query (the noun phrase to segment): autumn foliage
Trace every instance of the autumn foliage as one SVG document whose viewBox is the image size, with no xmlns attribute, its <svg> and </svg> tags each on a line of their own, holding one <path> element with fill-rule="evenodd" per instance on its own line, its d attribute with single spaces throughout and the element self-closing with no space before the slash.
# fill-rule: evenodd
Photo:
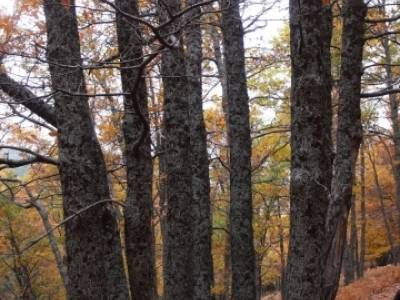
<svg viewBox="0 0 400 300">
<path fill-rule="evenodd" d="M 337 300 L 366 300 L 383 299 L 392 300 L 394 295 L 400 287 L 400 266 L 389 265 L 387 266 L 370 269 L 365 273 L 365 277 L 347 286 L 340 288 L 337 296 Z"/>
<path fill-rule="evenodd" d="M 0 299 L 21 299 L 28 289 L 32 295 L 46 299 L 65 299 L 65 290 L 55 257 L 45 233 L 47 230 L 31 199 L 40 200 L 49 215 L 48 222 L 54 229 L 55 243 L 62 256 L 62 265 L 67 263 L 65 244 L 63 201 L 58 162 L 60 131 L 0 90 Z M 249 38 L 245 40 L 246 65 L 250 120 L 252 216 L 253 242 L 255 250 L 255 270 L 258 294 L 272 294 L 263 300 L 278 300 L 288 253 L 290 225 L 290 124 L 291 120 L 290 97 L 290 34 L 288 24 L 283 22 L 275 37 L 261 47 Z M 362 164 L 359 156 L 354 171 L 354 224 L 349 220 L 347 236 L 351 241 L 351 224 L 356 233 L 354 256 L 357 261 L 352 271 L 356 281 L 345 287 L 343 277 L 337 300 L 375 299 L 373 295 L 390 294 L 400 286 L 400 266 L 376 267 L 382 257 L 387 257 L 400 240 L 400 212 L 396 204 L 396 185 L 394 171 L 397 164 L 391 124 L 386 124 L 391 115 L 385 97 L 362 100 L 362 118 L 364 137 L 362 150 L 366 161 Z M 124 236 L 124 208 L 127 202 L 126 149 L 123 133 L 125 111 L 120 74 L 122 67 L 115 25 L 116 11 L 104 1 L 80 0 L 76 12 L 82 58 L 81 70 L 85 81 L 90 116 L 107 170 L 106 178 L 112 200 L 118 204 L 115 214 L 118 228 Z M 225 95 L 223 37 L 220 25 L 221 13 L 216 4 L 211 3 L 202 17 L 201 30 L 203 35 L 202 54 L 203 113 L 206 130 L 211 210 L 213 275 L 211 292 L 218 299 L 228 299 L 231 293 L 230 204 L 230 164 L 228 103 Z M 0 11 L 0 74 L 7 74 L 19 84 L 33 91 L 38 99 L 54 108 L 54 94 L 50 80 L 46 29 L 41 0 L 15 0 L 15 12 L 9 15 Z M 149 147 L 152 169 L 152 197 L 151 226 L 154 242 L 154 258 L 157 294 L 161 296 L 164 290 L 163 269 L 166 260 L 163 228 L 166 210 L 162 199 L 167 173 L 161 157 L 165 152 L 165 109 L 161 57 L 168 50 L 152 45 L 157 39 L 149 27 L 141 24 L 144 58 L 157 54 L 143 70 L 148 103 Z M 370 38 L 364 49 L 363 92 L 385 83 L 383 53 L 380 40 Z M 333 83 L 339 82 L 340 49 L 343 25 L 340 17 L 341 1 L 321 0 L 323 8 L 333 7 L 335 11 L 331 52 Z M 246 35 L 264 33 L 263 12 L 254 18 L 250 3 L 243 6 Z M 156 24 L 156 1 L 139 0 L 140 15 Z M 49 164 L 38 161 L 13 170 L 9 160 L 25 160 L 33 157 L 35 152 L 54 162 Z M 393 74 L 399 76 L 400 53 L 396 44 L 389 49 L 393 57 Z M 332 92 L 333 102 L 333 130 L 337 124 L 338 89 L 335 85 Z M 381 23 L 369 25 L 368 36 L 381 34 L 386 25 Z M 73 0 L 56 0 L 62 12 L 72 11 Z M 384 12 L 370 8 L 369 19 L 379 18 Z M 364 250 L 364 279 L 358 272 Z M 30 243 L 43 236 L 36 244 Z M 398 32 L 398 23 L 392 30 Z M 125 260 L 126 246 L 123 242 Z M 362 168 L 365 173 L 362 181 Z"/>
</svg>

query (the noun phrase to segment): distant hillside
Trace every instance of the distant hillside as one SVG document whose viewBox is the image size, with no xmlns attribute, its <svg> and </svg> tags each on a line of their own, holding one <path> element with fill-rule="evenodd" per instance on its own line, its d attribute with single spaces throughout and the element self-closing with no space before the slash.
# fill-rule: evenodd
<svg viewBox="0 0 400 300">
<path fill-rule="evenodd" d="M 20 159 L 19 152 L 11 149 L 7 150 L 2 149 L 1 151 L 0 149 L 0 157 L 7 157 L 13 159 Z M 13 170 L 17 176 L 21 176 L 25 175 L 27 171 L 29 166 L 24 166 L 17 168 L 13 169 Z"/>
</svg>

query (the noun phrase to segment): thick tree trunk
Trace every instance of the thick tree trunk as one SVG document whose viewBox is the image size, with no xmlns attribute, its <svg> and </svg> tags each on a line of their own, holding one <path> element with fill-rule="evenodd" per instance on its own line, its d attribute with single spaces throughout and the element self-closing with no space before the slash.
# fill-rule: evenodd
<svg viewBox="0 0 400 300">
<path fill-rule="evenodd" d="M 193 215 L 194 220 L 193 237 L 194 246 L 193 247 L 194 299 L 201 300 L 211 300 L 211 288 L 213 281 L 213 266 L 211 252 L 211 240 L 212 230 L 210 200 L 210 189 L 209 168 L 207 146 L 207 135 L 203 116 L 202 95 L 202 36 L 200 22 L 201 8 L 195 8 L 186 17 L 191 21 L 186 27 L 185 33 L 186 53 L 186 63 L 188 83 L 189 99 L 191 157 L 192 179 Z M 190 6 L 200 2 L 197 0 L 188 0 L 187 4 Z"/>
<path fill-rule="evenodd" d="M 65 218 L 74 215 L 79 209 L 101 202 L 65 224 L 65 235 L 69 284 L 68 293 L 68 299 L 128 299 L 129 295 L 123 265 L 119 232 L 115 214 L 115 209 L 110 202 L 104 202 L 110 199 L 110 194 L 106 168 L 101 149 L 96 136 L 91 117 L 86 93 L 84 77 L 80 67 L 82 63 L 80 53 L 79 36 L 75 12 L 74 3 L 67 7 L 59 1 L 44 0 L 44 7 L 48 36 L 47 55 L 51 76 L 52 88 L 54 92 L 55 110 L 57 120 L 60 172 Z"/>
<path fill-rule="evenodd" d="M 254 300 L 256 296 L 255 253 L 253 242 L 252 213 L 251 170 L 251 143 L 249 117 L 249 98 L 247 92 L 247 81 L 245 69 L 244 33 L 239 10 L 239 0 L 229 1 L 223 0 L 222 5 L 222 27 L 225 63 L 226 70 L 229 123 L 228 129 L 230 156 L 230 229 L 232 276 L 232 300 Z"/>
<path fill-rule="evenodd" d="M 343 8 L 343 24 L 341 54 L 341 66 L 339 86 L 339 102 L 336 157 L 334 163 L 334 175 L 331 191 L 331 199 L 327 215 L 326 228 L 327 249 L 324 250 L 325 258 L 324 287 L 324 300 L 335 299 L 339 283 L 342 259 L 346 237 L 347 218 L 351 207 L 352 192 L 355 166 L 362 137 L 360 98 L 362 67 L 362 60 L 364 40 L 364 21 L 367 10 L 366 6 L 362 0 L 345 0 Z"/>
<path fill-rule="evenodd" d="M 117 12 L 117 17 L 116 21 L 119 50 L 121 62 L 121 75 L 123 92 L 131 94 L 124 97 L 124 108 L 123 131 L 125 144 L 124 153 L 127 170 L 127 187 L 126 206 L 124 210 L 125 224 L 125 242 L 127 262 L 132 299 L 137 300 L 151 300 L 156 299 L 156 280 L 154 262 L 154 250 L 152 220 L 152 161 L 150 145 L 149 123 L 146 84 L 143 76 L 144 66 L 141 66 L 143 59 L 141 32 L 142 28 L 137 21 L 129 19 Z M 120 10 L 133 16 L 139 16 L 137 0 L 118 0 L 114 3 Z"/>
<path fill-rule="evenodd" d="M 190 101 L 185 59 L 182 44 L 179 44 L 164 51 L 162 55 L 161 72 L 163 83 L 164 97 L 165 121 L 165 172 L 166 180 L 165 193 L 167 209 L 166 222 L 166 244 L 168 248 L 165 265 L 164 292 L 164 300 L 186 300 L 193 299 L 193 229 L 192 178 L 190 156 L 191 147 L 190 138 L 189 103 Z M 168 19 L 170 13 L 175 14 L 181 10 L 180 0 L 164 0 L 160 6 L 160 18 L 163 23 Z M 162 33 L 166 36 L 175 34 L 181 24 L 175 21 Z M 170 36 L 170 40 L 179 38 Z"/>
<path fill-rule="evenodd" d="M 308 299 L 324 299 L 322 291 L 323 253 L 326 238 L 324 229 L 329 199 L 332 169 L 331 112 L 331 76 L 330 51 L 331 29 L 331 13 L 329 5 L 323 6 L 324 1 L 312 0 L 290 0 L 290 9 L 291 49 L 292 69 L 291 105 L 291 147 L 292 151 L 291 166 L 291 183 L 290 190 L 291 220 L 290 237 L 287 268 L 286 267 L 283 298 L 287 300 Z"/>
</svg>

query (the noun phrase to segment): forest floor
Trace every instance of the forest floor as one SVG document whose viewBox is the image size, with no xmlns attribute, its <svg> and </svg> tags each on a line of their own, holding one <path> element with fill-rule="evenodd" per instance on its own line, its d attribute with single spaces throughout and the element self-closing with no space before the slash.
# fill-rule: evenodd
<svg viewBox="0 0 400 300">
<path fill-rule="evenodd" d="M 364 278 L 358 280 L 347 286 L 342 286 L 339 290 L 336 300 L 393 300 L 394 296 L 399 289 L 400 291 L 400 266 L 389 265 L 387 266 L 370 269 L 366 271 Z M 281 300 L 280 294 L 275 294 L 264 297 L 263 300 Z"/>
</svg>

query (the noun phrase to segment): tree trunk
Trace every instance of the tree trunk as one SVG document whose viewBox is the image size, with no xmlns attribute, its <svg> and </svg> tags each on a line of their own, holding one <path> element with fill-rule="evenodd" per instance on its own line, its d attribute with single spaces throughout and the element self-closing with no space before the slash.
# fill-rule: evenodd
<svg viewBox="0 0 400 300">
<path fill-rule="evenodd" d="M 348 285 L 352 282 L 354 281 L 353 263 L 352 261 L 351 252 L 351 248 L 350 243 L 346 243 L 343 256 L 343 266 L 342 266 L 344 278 L 344 285 Z"/>
<path fill-rule="evenodd" d="M 256 266 L 255 270 L 256 274 L 256 296 L 255 300 L 261 300 L 262 298 L 262 262 L 263 258 L 260 254 L 259 256 L 256 256 Z"/>
<path fill-rule="evenodd" d="M 167 225 L 166 219 L 167 213 L 166 192 L 166 172 L 165 167 L 166 163 L 165 156 L 163 148 L 165 143 L 165 138 L 164 140 L 165 132 L 163 126 L 162 112 L 160 108 L 161 106 L 160 99 L 157 98 L 152 80 L 154 80 L 151 77 L 148 82 L 149 82 L 149 87 L 152 106 L 156 111 L 154 118 L 155 136 L 155 145 L 156 153 L 158 157 L 158 184 L 157 189 L 159 197 L 159 208 L 158 213 L 160 224 L 161 241 L 162 263 L 162 277 L 164 278 L 166 275 L 166 263 L 168 255 L 167 236 Z"/>
<path fill-rule="evenodd" d="M 63 198 L 64 216 L 68 217 L 75 214 L 78 210 L 96 203 L 101 203 L 75 217 L 65 224 L 65 234 L 69 287 L 67 291 L 69 299 L 128 299 L 129 295 L 123 265 L 118 225 L 116 220 L 115 209 L 110 202 L 104 202 L 110 199 L 110 194 L 106 168 L 101 149 L 96 136 L 90 112 L 83 73 L 81 68 L 82 62 L 80 52 L 79 36 L 74 3 L 66 7 L 59 1 L 44 0 L 44 10 L 46 19 L 48 43 L 47 48 L 47 56 L 51 77 L 52 88 L 54 92 L 55 108 L 58 129 L 59 167 Z"/>
<path fill-rule="evenodd" d="M 38 213 L 42 221 L 44 228 L 48 234 L 47 235 L 51 249 L 55 258 L 57 268 L 59 272 L 61 279 L 67 292 L 68 284 L 68 278 L 67 269 L 64 263 L 63 258 L 58 245 L 56 238 L 52 229 L 52 226 L 50 222 L 48 212 L 46 208 L 40 200 L 31 201 L 31 203 Z"/>
<path fill-rule="evenodd" d="M 332 184 L 331 199 L 329 205 L 326 223 L 326 231 L 327 247 L 324 251 L 325 256 L 324 285 L 324 299 L 335 299 L 339 283 L 344 247 L 346 243 L 347 221 L 351 205 L 355 166 L 362 136 L 360 97 L 362 68 L 362 59 L 364 43 L 364 21 L 367 10 L 366 6 L 362 0 L 346 0 L 343 7 L 343 22 L 339 92 L 339 102 L 336 157 L 334 164 L 334 176 Z"/>
<path fill-rule="evenodd" d="M 308 0 L 290 0 L 291 57 L 292 62 L 291 113 L 291 147 L 292 151 L 291 166 L 290 204 L 291 210 L 290 225 L 291 223 L 288 257 L 283 294 L 284 300 L 311 299 L 324 299 L 322 291 L 323 251 L 326 246 L 326 238 L 324 229 L 329 199 L 332 172 L 331 107 L 331 76 L 330 51 L 331 29 L 331 11 L 329 5 L 324 6 L 324 1 Z"/>
<path fill-rule="evenodd" d="M 392 139 L 394 146 L 394 159 L 393 172 L 395 184 L 395 200 L 397 211 L 397 224 L 400 231 L 400 136 L 399 113 L 399 109 L 398 98 L 397 94 L 389 94 L 389 99 L 390 117 L 392 128 Z M 385 69 L 386 75 L 386 84 L 387 90 L 392 90 L 394 85 L 392 65 L 392 57 L 390 52 L 389 39 L 386 35 L 382 41 L 382 43 L 384 50 Z"/>
<path fill-rule="evenodd" d="M 370 150 L 368 146 L 367 154 L 372 167 L 373 176 L 375 184 L 375 187 L 378 194 L 378 196 L 380 207 L 386 231 L 388 243 L 389 243 L 391 253 L 394 254 L 394 239 L 391 226 L 389 222 L 384 203 L 384 193 L 381 187 L 376 167 L 375 159 L 373 158 Z"/>
<path fill-rule="evenodd" d="M 284 280 L 286 263 L 286 259 L 284 241 L 285 241 L 284 232 L 282 221 L 282 214 L 281 209 L 280 198 L 278 198 L 277 201 L 277 209 L 279 221 L 278 227 L 279 233 L 279 245 L 280 253 L 281 275 L 280 286 L 282 290 L 282 284 Z"/>
<path fill-rule="evenodd" d="M 358 270 L 359 260 L 358 242 L 357 225 L 356 204 L 356 199 L 354 194 L 353 193 L 352 200 L 351 215 L 351 220 L 350 225 L 351 223 L 350 247 L 351 245 L 352 264 L 354 276 L 358 276 L 356 277 L 359 278 Z"/>
<path fill-rule="evenodd" d="M 36 300 L 37 298 L 33 288 L 32 279 L 32 272 L 23 260 L 21 251 L 18 243 L 17 238 L 14 232 L 13 225 L 10 219 L 10 217 L 6 212 L 6 217 L 8 225 L 9 233 L 6 237 L 10 244 L 11 250 L 13 254 L 13 265 L 12 270 L 16 278 L 20 291 L 17 299 L 26 300 Z"/>
<path fill-rule="evenodd" d="M 364 40 L 364 21 L 367 10 L 366 6 L 362 0 L 346 0 L 343 7 L 343 23 L 341 53 L 341 66 L 339 86 L 339 102 L 336 157 L 334 163 L 334 176 L 331 189 L 331 198 L 327 214 L 326 227 L 325 225 L 327 246 L 324 250 L 325 259 L 324 282 L 324 299 L 329 300 L 335 299 L 339 283 L 344 246 L 346 242 L 347 220 L 351 206 L 355 166 L 362 137 L 360 98 L 362 67 L 362 60 Z"/>
<path fill-rule="evenodd" d="M 343 266 L 344 274 L 345 279 L 344 280 L 346 285 L 352 283 L 355 279 L 356 270 L 357 266 L 357 233 L 356 229 L 355 198 L 354 194 L 352 198 L 352 203 L 350 213 L 350 238 L 348 244 L 347 242 L 345 248 L 344 253 L 344 262 Z"/>
<path fill-rule="evenodd" d="M 211 26 L 210 31 L 211 37 L 212 39 L 214 56 L 222 89 L 222 107 L 227 128 L 229 124 L 228 119 L 229 119 L 228 106 L 228 98 L 226 70 L 225 62 L 224 62 L 220 45 L 221 38 L 215 26 Z"/>
<path fill-rule="evenodd" d="M 225 300 L 227 300 L 231 299 L 231 295 L 232 275 L 231 252 L 231 249 L 230 234 L 226 233 L 224 249 L 224 259 L 223 280 L 223 295 Z M 227 223 L 229 229 L 229 219 Z"/>
<path fill-rule="evenodd" d="M 186 64 L 188 83 L 189 98 L 190 130 L 192 184 L 193 210 L 194 227 L 193 230 L 193 251 L 194 295 L 193 299 L 200 300 L 211 300 L 211 288 L 213 281 L 213 266 L 211 252 L 211 240 L 212 230 L 210 200 L 210 189 L 209 168 L 207 146 L 207 135 L 203 116 L 202 95 L 202 36 L 200 22 L 201 8 L 195 8 L 186 17 L 190 21 L 185 30 L 186 56 Z M 200 1 L 197 0 L 188 0 L 188 6 L 194 5 Z"/>
<path fill-rule="evenodd" d="M 360 278 L 364 276 L 365 263 L 366 247 L 366 221 L 365 190 L 365 161 L 364 142 L 362 141 L 360 149 L 360 182 L 361 196 L 360 207 L 361 213 L 360 211 L 361 217 L 360 244 L 360 257 L 359 270 Z"/>
<path fill-rule="evenodd" d="M 164 147 L 166 180 L 165 192 L 167 209 L 166 222 L 166 244 L 168 248 L 165 265 L 164 288 L 164 300 L 184 300 L 193 299 L 193 229 L 192 178 L 190 156 L 191 146 L 190 142 L 189 99 L 188 84 L 184 54 L 182 44 L 178 45 L 171 47 L 162 53 L 161 72 L 163 82 L 165 118 L 165 143 Z M 160 6 L 159 12 L 162 23 L 167 21 L 170 13 L 175 14 L 180 11 L 180 0 L 164 0 Z M 162 33 L 168 36 L 174 35 L 180 26 L 176 20 Z"/>
<path fill-rule="evenodd" d="M 253 242 L 252 213 L 251 170 L 251 143 L 249 117 L 249 98 L 247 92 L 247 81 L 245 69 L 245 56 L 243 39 L 244 33 L 239 10 L 239 0 L 229 1 L 223 0 L 222 5 L 222 28 L 227 84 L 228 110 L 229 117 L 228 124 L 228 129 L 230 156 L 230 229 L 232 276 L 232 300 L 254 300 L 256 296 L 255 253 Z"/>
<path fill-rule="evenodd" d="M 127 188 L 126 205 L 124 209 L 125 225 L 125 244 L 130 287 L 133 300 L 156 299 L 156 280 L 154 262 L 154 247 L 152 221 L 152 160 L 150 146 L 149 122 L 146 85 L 145 79 L 143 76 L 144 66 L 141 66 L 143 59 L 141 32 L 142 28 L 137 21 L 129 19 L 117 12 L 117 17 L 116 21 L 119 50 L 121 62 L 121 75 L 123 92 L 131 94 L 124 97 L 124 108 L 123 131 L 125 144 L 124 155 L 127 168 Z M 118 0 L 114 3 L 120 10 L 133 16 L 139 16 L 137 0 Z"/>
<path fill-rule="evenodd" d="M 229 129 L 229 117 L 228 108 L 227 83 L 225 63 L 223 59 L 220 44 L 221 37 L 217 30 L 215 26 L 211 26 L 210 31 L 213 47 L 214 56 L 218 72 L 220 82 L 222 89 L 222 108 L 227 132 Z M 229 233 L 226 233 L 225 241 L 224 254 L 224 260 L 223 291 L 224 299 L 230 299 L 231 291 L 231 283 L 232 279 L 230 249 L 230 237 Z M 229 221 L 230 217 L 228 208 L 226 215 L 226 228 L 230 228 Z M 229 157 L 229 149 L 226 149 L 227 157 Z M 228 145 L 229 143 L 229 136 L 228 138 Z"/>
</svg>

